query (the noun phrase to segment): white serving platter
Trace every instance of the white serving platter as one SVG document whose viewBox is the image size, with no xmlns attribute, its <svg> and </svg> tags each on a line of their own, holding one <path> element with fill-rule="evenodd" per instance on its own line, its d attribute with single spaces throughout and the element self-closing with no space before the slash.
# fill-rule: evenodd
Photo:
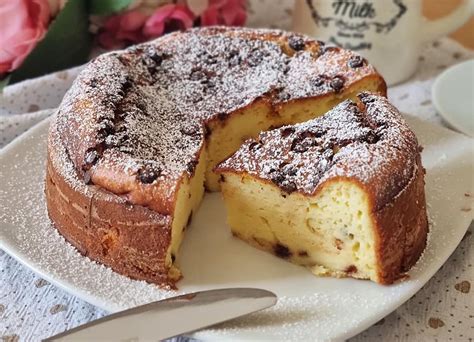
<svg viewBox="0 0 474 342">
<path fill-rule="evenodd" d="M 427 249 L 417 265 L 410 271 L 408 280 L 391 286 L 383 286 L 367 281 L 347 279 L 317 278 L 302 268 L 255 249 L 232 237 L 225 222 L 225 210 L 219 194 L 207 194 L 185 237 L 179 260 L 185 277 L 179 284 L 179 292 L 164 291 L 153 285 L 128 279 L 82 256 L 60 236 L 52 226 L 46 214 L 43 186 L 46 152 L 46 140 L 49 121 L 45 120 L 19 137 L 0 152 L 0 247 L 15 258 L 47 280 L 84 300 L 111 312 L 182 293 L 214 288 L 237 287 L 258 287 L 274 291 L 279 297 L 279 303 L 274 308 L 233 321 L 212 329 L 194 333 L 194 337 L 206 340 L 257 340 L 267 339 L 290 340 L 341 340 L 354 336 L 390 313 L 416 293 L 436 272 L 458 245 L 473 218 L 472 204 L 473 184 L 474 140 L 444 128 L 406 116 L 424 148 L 422 155 L 426 171 L 426 191 L 431 229 Z"/>
</svg>

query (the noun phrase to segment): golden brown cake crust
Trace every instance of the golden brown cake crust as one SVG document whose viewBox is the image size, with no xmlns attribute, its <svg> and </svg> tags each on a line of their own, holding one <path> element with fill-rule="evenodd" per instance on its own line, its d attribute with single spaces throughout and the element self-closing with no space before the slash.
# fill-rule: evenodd
<svg viewBox="0 0 474 342">
<path fill-rule="evenodd" d="M 59 232 L 83 253 L 123 274 L 163 285 L 173 285 L 174 281 L 168 278 L 168 269 L 164 264 L 165 254 L 171 238 L 171 225 L 178 187 L 182 179 L 193 174 L 208 134 L 209 124 L 214 121 L 225 121 L 234 113 L 262 99 L 269 102 L 277 115 L 279 108 L 288 102 L 327 97 L 349 92 L 364 80 L 377 84 L 381 93 L 386 94 L 385 82 L 370 64 L 355 53 L 335 47 L 329 47 L 305 36 L 274 30 L 219 28 L 198 29 L 174 34 L 122 51 L 105 54 L 92 61 L 80 75 L 66 95 L 53 121 L 48 148 L 48 171 L 46 190 L 49 214 Z M 76 205 L 85 209 L 78 212 Z"/>
<path fill-rule="evenodd" d="M 369 197 L 372 219 L 375 224 L 376 234 L 376 253 L 379 264 L 378 281 L 385 284 L 389 284 L 402 277 L 418 259 L 425 247 L 428 229 L 424 188 L 424 170 L 422 166 L 417 139 L 396 108 L 391 105 L 386 98 L 375 94 L 361 93 L 357 103 L 347 100 L 337 106 L 322 117 L 303 123 L 284 127 L 261 133 L 257 139 L 248 139 L 238 151 L 215 168 L 218 173 L 244 173 L 279 187 L 283 193 L 299 192 L 308 196 L 315 196 L 331 183 L 342 179 L 355 183 L 364 188 Z"/>
</svg>

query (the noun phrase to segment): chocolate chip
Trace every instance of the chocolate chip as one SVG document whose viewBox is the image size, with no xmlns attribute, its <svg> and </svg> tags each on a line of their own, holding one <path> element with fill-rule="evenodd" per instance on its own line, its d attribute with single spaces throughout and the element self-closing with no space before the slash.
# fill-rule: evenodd
<svg viewBox="0 0 474 342">
<path fill-rule="evenodd" d="M 254 141 L 249 144 L 249 151 L 253 151 L 259 149 L 261 146 L 262 145 L 258 142 Z"/>
<path fill-rule="evenodd" d="M 227 113 L 223 112 L 217 114 L 217 119 L 221 121 L 224 121 L 227 117 Z"/>
<path fill-rule="evenodd" d="M 298 189 L 295 183 L 291 181 L 285 181 L 280 184 L 279 185 L 282 190 L 289 194 L 290 194 Z"/>
<path fill-rule="evenodd" d="M 307 251 L 303 250 L 302 250 L 298 252 L 298 256 L 303 257 L 308 257 L 309 255 Z"/>
<path fill-rule="evenodd" d="M 310 81 L 312 86 L 317 87 L 319 87 L 323 85 L 325 81 L 325 78 L 322 76 L 317 76 Z"/>
<path fill-rule="evenodd" d="M 281 135 L 284 139 L 285 138 L 294 133 L 295 131 L 296 130 L 292 127 L 286 127 L 281 130 Z"/>
<path fill-rule="evenodd" d="M 377 133 L 373 131 L 369 131 L 367 135 L 366 139 L 369 144 L 373 144 L 379 141 L 379 137 Z"/>
<path fill-rule="evenodd" d="M 375 102 L 376 98 L 372 94 L 365 92 L 361 93 L 356 96 L 365 104 L 367 104 Z"/>
<path fill-rule="evenodd" d="M 130 76 L 126 76 L 124 81 L 122 83 L 122 91 L 124 92 L 131 88 L 133 84 L 132 80 Z"/>
<path fill-rule="evenodd" d="M 292 165 L 286 162 L 284 162 L 280 165 L 281 173 L 283 173 L 284 175 L 291 176 L 295 176 L 298 171 L 298 169 Z"/>
<path fill-rule="evenodd" d="M 294 50 L 297 51 L 303 50 L 305 46 L 305 42 L 303 38 L 299 36 L 291 36 L 288 41 L 289 46 Z"/>
<path fill-rule="evenodd" d="M 337 93 L 338 93 L 343 89 L 344 85 L 344 81 L 342 77 L 341 76 L 337 76 L 333 78 L 330 83 L 331 88 Z"/>
<path fill-rule="evenodd" d="M 236 50 L 232 50 L 229 52 L 228 61 L 230 67 L 231 67 L 239 65 L 241 62 L 241 57 L 239 56 L 239 52 Z"/>
<path fill-rule="evenodd" d="M 159 53 L 156 51 L 152 51 L 148 53 L 148 56 L 155 62 L 156 66 L 162 65 L 161 64 L 163 60 L 163 55 Z"/>
<path fill-rule="evenodd" d="M 90 150 L 86 151 L 84 158 L 84 164 L 82 168 L 86 171 L 88 170 L 99 160 L 100 156 L 98 152 L 94 149 L 88 149 Z"/>
<path fill-rule="evenodd" d="M 150 184 L 154 182 L 160 175 L 162 171 L 158 168 L 154 168 L 150 165 L 146 165 L 144 168 L 139 170 L 138 173 L 138 178 L 140 182 L 146 184 Z"/>
<path fill-rule="evenodd" d="M 194 136 L 198 135 L 199 131 L 198 127 L 196 126 L 190 125 L 192 126 L 185 126 L 181 128 L 181 132 L 186 135 L 190 136 Z"/>
<path fill-rule="evenodd" d="M 364 58 L 358 55 L 354 55 L 356 56 L 353 56 L 349 59 L 348 64 L 351 68 L 358 68 L 364 65 L 365 60 L 364 59 Z"/>
<path fill-rule="evenodd" d="M 189 162 L 188 162 L 186 166 L 187 170 L 190 174 L 193 174 L 195 170 L 198 163 L 198 161 L 197 160 L 193 160 Z"/>
<path fill-rule="evenodd" d="M 260 64 L 263 59 L 263 55 L 261 51 L 257 50 L 255 51 L 253 51 L 247 59 L 247 64 L 252 67 L 254 67 Z"/>
<path fill-rule="evenodd" d="M 143 102 L 138 102 L 140 101 L 136 102 L 136 104 L 135 104 L 138 109 L 143 112 L 147 111 L 146 110 L 146 104 Z"/>
<path fill-rule="evenodd" d="M 345 269 L 346 274 L 347 273 L 357 273 L 357 271 L 358 271 L 356 266 L 355 265 L 351 265 L 349 266 Z"/>
<path fill-rule="evenodd" d="M 201 69 L 195 69 L 193 70 L 192 70 L 189 78 L 193 81 L 201 81 L 207 78 L 207 76 L 205 72 Z"/>
<path fill-rule="evenodd" d="M 271 171 L 270 169 L 271 177 L 271 181 L 275 184 L 279 186 L 285 181 L 285 176 L 280 172 L 274 169 L 272 169 Z"/>
<path fill-rule="evenodd" d="M 280 243 L 277 243 L 274 247 L 274 252 L 276 256 L 283 258 L 288 258 L 292 256 L 292 252 L 290 251 L 288 247 Z"/>
<path fill-rule="evenodd" d="M 294 139 L 291 145 L 290 150 L 297 153 L 302 153 L 307 151 L 310 147 L 314 145 L 314 141 L 315 140 L 310 137 L 298 136 L 298 137 Z"/>
<path fill-rule="evenodd" d="M 98 133 L 100 137 L 100 138 L 104 138 L 109 135 L 114 133 L 114 124 L 111 120 L 107 119 L 105 119 L 100 122 L 99 127 Z"/>
<path fill-rule="evenodd" d="M 205 60 L 206 63 L 212 65 L 212 64 L 216 64 L 217 62 L 217 56 L 214 56 L 210 55 L 206 57 Z"/>
</svg>

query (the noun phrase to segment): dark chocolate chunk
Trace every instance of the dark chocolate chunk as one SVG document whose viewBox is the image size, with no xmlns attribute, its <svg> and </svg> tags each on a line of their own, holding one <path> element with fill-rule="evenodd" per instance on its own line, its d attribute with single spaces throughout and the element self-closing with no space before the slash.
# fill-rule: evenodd
<svg viewBox="0 0 474 342">
<path fill-rule="evenodd" d="M 206 74 L 203 70 L 199 68 L 196 68 L 192 70 L 189 78 L 193 81 L 200 81 L 208 79 Z"/>
<path fill-rule="evenodd" d="M 190 126 L 185 126 L 181 128 L 181 132 L 186 135 L 193 136 L 195 136 L 199 134 L 199 130 L 198 126 L 192 125 L 188 125 Z"/>
<path fill-rule="evenodd" d="M 317 76 L 311 80 L 311 84 L 316 87 L 319 87 L 323 85 L 325 81 L 325 78 L 322 76 Z"/>
<path fill-rule="evenodd" d="M 349 59 L 348 64 L 351 68 L 358 68 L 363 66 L 365 62 L 364 58 L 358 55 L 354 55 L 356 56 L 353 56 Z"/>
<path fill-rule="evenodd" d="M 112 121 L 108 119 L 105 119 L 100 122 L 99 127 L 98 133 L 101 138 L 104 138 L 109 135 L 114 133 L 114 124 Z"/>
<path fill-rule="evenodd" d="M 290 150 L 294 152 L 301 153 L 306 152 L 309 148 L 315 144 L 315 140 L 311 137 L 307 136 L 308 137 L 302 136 L 298 136 L 298 137 L 294 139 L 291 145 Z"/>
<path fill-rule="evenodd" d="M 122 84 L 122 91 L 124 92 L 131 88 L 133 84 L 132 80 L 130 76 L 126 76 L 125 79 Z"/>
<path fill-rule="evenodd" d="M 292 36 L 288 39 L 288 43 L 291 48 L 296 51 L 298 51 L 303 50 L 305 46 L 305 42 L 303 38 L 299 36 Z"/>
<path fill-rule="evenodd" d="M 372 94 L 365 92 L 361 93 L 356 96 L 361 100 L 362 103 L 366 104 L 375 102 L 375 98 Z"/>
<path fill-rule="evenodd" d="M 83 170 L 88 170 L 99 160 L 100 156 L 96 149 L 90 149 L 88 150 L 87 150 L 84 157 L 84 161 Z"/>
<path fill-rule="evenodd" d="M 347 273 L 357 273 L 357 271 L 358 271 L 356 266 L 355 265 L 351 265 L 349 266 L 345 269 L 346 274 Z"/>
<path fill-rule="evenodd" d="M 286 180 L 278 185 L 284 191 L 289 194 L 290 194 L 298 189 L 295 183 L 291 181 Z"/>
<path fill-rule="evenodd" d="M 193 160 L 189 162 L 188 162 L 186 166 L 187 167 L 187 171 L 191 174 L 193 174 L 195 170 L 198 163 L 198 161 L 197 160 Z"/>
<path fill-rule="evenodd" d="M 277 185 L 280 186 L 282 182 L 286 181 L 285 180 L 285 175 L 280 172 L 276 170 L 273 169 L 270 171 L 271 175 L 271 181 Z"/>
<path fill-rule="evenodd" d="M 228 61 L 230 67 L 231 67 L 239 65 L 241 62 L 241 57 L 239 56 L 239 52 L 236 50 L 232 50 L 229 52 Z"/>
<path fill-rule="evenodd" d="M 149 165 L 146 165 L 145 167 L 139 170 L 137 175 L 140 182 L 146 184 L 150 184 L 154 182 L 160 175 L 161 174 L 161 170 L 160 169 L 155 167 L 155 168 Z"/>
<path fill-rule="evenodd" d="M 261 51 L 257 50 L 253 51 L 252 52 L 248 57 L 247 60 L 247 64 L 252 67 L 254 67 L 260 64 L 263 59 L 263 55 Z"/>
<path fill-rule="evenodd" d="M 295 131 L 296 130 L 292 127 L 286 127 L 281 130 L 281 135 L 284 139 L 285 138 L 294 133 Z"/>
<path fill-rule="evenodd" d="M 336 76 L 331 80 L 330 84 L 331 88 L 337 93 L 338 93 L 343 89 L 344 85 L 344 79 L 340 76 Z"/>
<path fill-rule="evenodd" d="M 156 66 L 162 65 L 161 64 L 163 60 L 163 55 L 159 53 L 156 51 L 149 51 L 148 56 L 155 62 Z"/>
<path fill-rule="evenodd" d="M 284 162 L 280 167 L 282 174 L 289 176 L 293 176 L 296 175 L 297 171 L 297 168 L 291 164 Z"/>
<path fill-rule="evenodd" d="M 217 116 L 218 120 L 223 121 L 227 118 L 227 113 L 223 112 L 221 112 L 217 114 Z"/>
<path fill-rule="evenodd" d="M 309 255 L 307 251 L 303 250 L 302 250 L 298 252 L 298 256 L 303 257 L 308 257 Z"/>
<path fill-rule="evenodd" d="M 249 151 L 253 151 L 258 149 L 262 146 L 261 145 L 259 142 L 255 141 L 254 141 L 249 144 Z"/>
<path fill-rule="evenodd" d="M 288 247 L 280 243 L 278 243 L 273 247 L 275 255 L 281 258 L 288 258 L 292 256 L 292 252 L 290 251 Z"/>
</svg>

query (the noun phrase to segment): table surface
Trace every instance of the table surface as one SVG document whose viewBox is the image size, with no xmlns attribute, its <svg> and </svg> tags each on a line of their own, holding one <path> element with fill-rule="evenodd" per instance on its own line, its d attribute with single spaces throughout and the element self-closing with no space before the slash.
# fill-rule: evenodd
<svg viewBox="0 0 474 342">
<path fill-rule="evenodd" d="M 474 334 L 474 291 L 470 290 L 474 279 L 473 223 L 463 240 L 450 258 L 431 280 L 414 296 L 398 309 L 367 330 L 351 339 L 351 341 L 405 341 L 419 340 L 424 341 L 472 341 Z M 6 341 L 35 341 L 53 334 L 103 316 L 105 312 L 57 288 L 16 262 L 0 249 L 0 338 Z M 57 106 L 64 92 L 70 85 L 79 69 L 73 69 L 8 87 L 0 98 L 0 147 L 11 141 L 14 137 L 44 118 L 46 114 L 38 110 Z M 412 79 L 405 83 L 389 89 L 389 98 L 400 110 L 441 125 L 446 125 L 436 112 L 431 101 L 430 90 L 435 76 L 450 65 L 474 57 L 473 53 L 448 38 L 425 45 L 420 61 L 419 69 Z M 249 25 L 289 28 L 293 0 L 255 0 L 251 2 Z M 258 17 L 258 13 L 266 13 L 265 18 Z M 472 210 L 471 206 L 462 210 Z M 466 184 L 467 189 L 473 185 Z"/>
</svg>

